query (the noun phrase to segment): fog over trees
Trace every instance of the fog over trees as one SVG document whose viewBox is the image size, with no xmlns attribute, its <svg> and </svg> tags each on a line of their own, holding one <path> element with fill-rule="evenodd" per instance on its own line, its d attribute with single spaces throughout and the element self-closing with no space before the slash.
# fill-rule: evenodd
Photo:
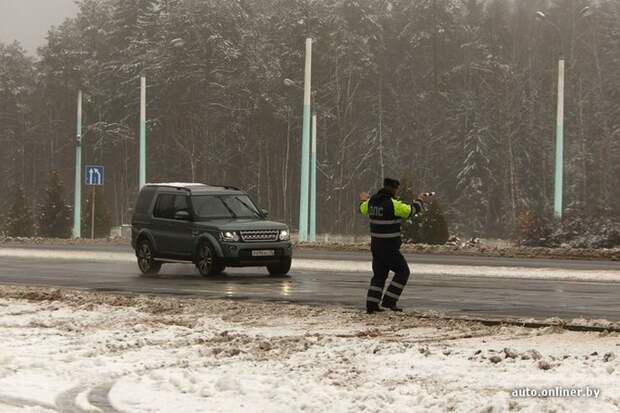
<svg viewBox="0 0 620 413">
<path fill-rule="evenodd" d="M 44 202 L 52 171 L 58 171 L 65 186 L 66 201 L 72 200 L 77 90 L 84 89 L 84 164 L 106 165 L 105 201 L 115 224 L 128 223 L 138 188 L 139 77 L 144 74 L 148 81 L 148 144 L 147 181 L 191 181 L 244 187 L 274 217 L 297 227 L 303 91 L 284 83 L 285 77 L 302 82 L 305 37 L 315 38 L 313 61 L 314 109 L 318 116 L 318 232 L 351 233 L 365 229 L 365 221 L 357 216 L 357 193 L 379 187 L 383 174 L 403 179 L 418 190 L 437 191 L 452 231 L 483 236 L 509 236 L 522 210 L 550 213 L 553 200 L 554 141 L 557 85 L 557 60 L 563 48 L 566 61 L 565 212 L 620 219 L 620 2 L 616 0 L 414 0 L 80 0 L 78 16 L 51 30 L 36 58 L 28 57 L 19 44 L 0 44 L 0 153 L 1 211 L 10 211 L 16 188 L 22 188 L 33 215 Z M 552 25 L 534 18 L 540 9 L 560 28 L 560 37 Z M 578 14 L 587 5 L 591 13 Z"/>
</svg>

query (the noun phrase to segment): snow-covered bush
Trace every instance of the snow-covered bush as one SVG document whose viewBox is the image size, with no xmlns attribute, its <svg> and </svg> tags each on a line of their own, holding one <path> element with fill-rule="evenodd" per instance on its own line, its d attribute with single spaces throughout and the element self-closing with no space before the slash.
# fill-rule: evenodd
<svg viewBox="0 0 620 413">
<path fill-rule="evenodd" d="M 447 223 L 442 208 L 437 200 L 434 200 L 426 206 L 426 210 L 418 216 L 415 216 L 403 224 L 402 231 L 402 238 L 404 243 L 418 243 L 436 245 L 442 245 L 446 243 L 450 236 Z"/>
<path fill-rule="evenodd" d="M 522 246 L 548 246 L 550 235 L 552 231 L 552 222 L 543 215 L 531 210 L 524 210 L 518 215 L 517 222 L 516 235 L 519 242 Z"/>
<path fill-rule="evenodd" d="M 611 248 L 620 247 L 620 222 L 613 219 L 580 215 L 565 215 L 561 221 L 556 221 L 549 217 L 538 214 L 531 211 L 524 211 L 519 215 L 517 233 L 520 245 L 525 246 L 559 247 L 566 246 L 574 248 Z"/>
</svg>

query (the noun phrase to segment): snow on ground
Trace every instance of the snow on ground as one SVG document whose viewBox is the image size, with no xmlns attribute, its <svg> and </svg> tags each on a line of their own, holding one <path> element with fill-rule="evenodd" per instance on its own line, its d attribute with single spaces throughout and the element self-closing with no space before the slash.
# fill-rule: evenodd
<svg viewBox="0 0 620 413">
<path fill-rule="evenodd" d="M 620 248 L 577 248 L 566 246 L 552 248 L 546 247 L 527 247 L 514 245 L 514 241 L 495 239 L 475 239 L 476 243 L 466 242 L 452 242 L 442 245 L 414 244 L 403 244 L 402 249 L 403 253 L 479 256 L 492 257 L 502 257 L 580 259 L 591 259 L 620 260 Z M 0 246 L 5 247 L 41 246 L 50 247 L 57 247 L 70 246 L 74 247 L 111 246 L 129 246 L 129 238 L 75 239 L 4 237 L 0 234 Z M 295 233 L 292 233 L 293 245 L 299 250 L 348 251 L 362 251 L 369 252 L 369 236 L 351 237 L 334 234 L 317 234 L 320 239 L 317 243 L 304 242 L 300 244 L 295 241 Z"/>
<path fill-rule="evenodd" d="M 413 315 L 388 313 L 368 316 L 355 310 L 332 306 L 313 307 L 297 305 L 163 297 L 129 296 L 19 287 L 0 287 L 0 412 L 202 412 L 427 412 L 462 411 L 487 412 L 569 412 L 578 411 L 617 412 L 620 408 L 620 341 L 619 333 L 576 333 L 555 328 L 531 329 L 417 317 Z M 512 390 L 519 388 L 542 389 L 557 388 L 601 390 L 598 398 L 535 398 L 513 397 Z"/>
<path fill-rule="evenodd" d="M 620 270 L 590 270 L 553 268 L 478 266 L 427 264 L 412 263 L 410 267 L 412 272 L 437 276 L 492 277 L 504 277 L 515 278 L 596 281 L 620 281 Z M 77 261 L 90 261 L 125 263 L 135 262 L 135 256 L 131 253 L 100 251 L 79 251 L 38 249 L 0 248 L 0 257 L 7 257 L 37 259 L 57 259 Z M 295 258 L 293 262 L 293 270 L 333 271 L 344 272 L 361 272 L 368 273 L 372 271 L 370 261 L 332 260 L 305 259 Z"/>
</svg>

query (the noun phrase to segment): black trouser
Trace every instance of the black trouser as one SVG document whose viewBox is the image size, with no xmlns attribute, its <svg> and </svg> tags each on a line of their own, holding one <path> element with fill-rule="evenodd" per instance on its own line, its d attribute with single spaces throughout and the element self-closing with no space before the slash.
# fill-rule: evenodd
<svg viewBox="0 0 620 413">
<path fill-rule="evenodd" d="M 400 238 L 388 239 L 371 238 L 371 249 L 373 260 L 372 264 L 373 274 L 367 296 L 367 309 L 378 309 L 380 302 L 385 307 L 391 307 L 395 306 L 408 280 L 410 273 L 409 266 L 400 251 Z M 390 271 L 396 273 L 384 294 L 386 280 Z"/>
</svg>

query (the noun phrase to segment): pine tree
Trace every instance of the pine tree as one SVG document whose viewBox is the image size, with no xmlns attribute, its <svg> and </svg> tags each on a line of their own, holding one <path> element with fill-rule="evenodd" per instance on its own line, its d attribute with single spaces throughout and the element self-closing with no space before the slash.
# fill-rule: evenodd
<svg viewBox="0 0 620 413">
<path fill-rule="evenodd" d="M 31 237 L 35 235 L 35 230 L 32 211 L 25 199 L 24 191 L 22 187 L 19 187 L 14 190 L 15 197 L 7 218 L 7 235 L 14 237 Z"/>
<path fill-rule="evenodd" d="M 351 233 L 357 218 L 351 205 L 352 195 L 375 186 L 386 175 L 415 176 L 418 189 L 439 191 L 452 230 L 467 235 L 504 236 L 514 227 L 519 210 L 530 209 L 540 214 L 552 205 L 557 64 L 561 43 L 553 27 L 534 18 L 539 8 L 561 28 L 566 57 L 565 112 L 565 207 L 601 218 L 620 218 L 620 188 L 615 178 L 620 175 L 620 70 L 620 2 L 616 0 L 560 0 L 548 1 L 462 0 L 458 1 L 292 0 L 224 1 L 212 0 L 78 0 L 81 12 L 50 31 L 36 61 L 17 45 L 0 45 L 0 183 L 22 182 L 27 194 L 43 198 L 41 172 L 72 164 L 73 153 L 67 139 L 74 135 L 76 93 L 79 87 L 84 91 L 85 142 L 115 174 L 111 178 L 115 226 L 127 221 L 127 210 L 135 195 L 136 136 L 139 105 L 139 75 L 147 76 L 149 159 L 153 179 L 235 183 L 248 190 L 277 217 L 295 225 L 302 120 L 299 90 L 284 85 L 284 78 L 302 81 L 305 37 L 316 39 L 313 60 L 314 107 L 319 115 L 318 219 L 324 232 Z M 7 218 L 13 199 L 0 198 L 1 211 Z M 575 13 L 589 4 L 588 18 L 575 18 Z"/>
<path fill-rule="evenodd" d="M 461 209 L 468 211 L 467 216 L 467 224 L 464 225 L 464 230 L 478 237 L 485 228 L 487 215 L 488 199 L 488 195 L 487 191 L 490 175 L 488 167 L 489 163 L 487 142 L 488 138 L 486 129 L 480 129 L 476 123 L 465 139 L 465 155 L 462 168 L 457 176 L 458 180 L 458 188 L 460 191 L 459 204 Z"/>
<path fill-rule="evenodd" d="M 40 211 L 39 224 L 40 232 L 43 237 L 54 238 L 69 238 L 71 235 L 71 207 L 66 202 L 64 195 L 64 186 L 57 171 L 52 171 L 46 191 L 45 199 Z"/>
</svg>

